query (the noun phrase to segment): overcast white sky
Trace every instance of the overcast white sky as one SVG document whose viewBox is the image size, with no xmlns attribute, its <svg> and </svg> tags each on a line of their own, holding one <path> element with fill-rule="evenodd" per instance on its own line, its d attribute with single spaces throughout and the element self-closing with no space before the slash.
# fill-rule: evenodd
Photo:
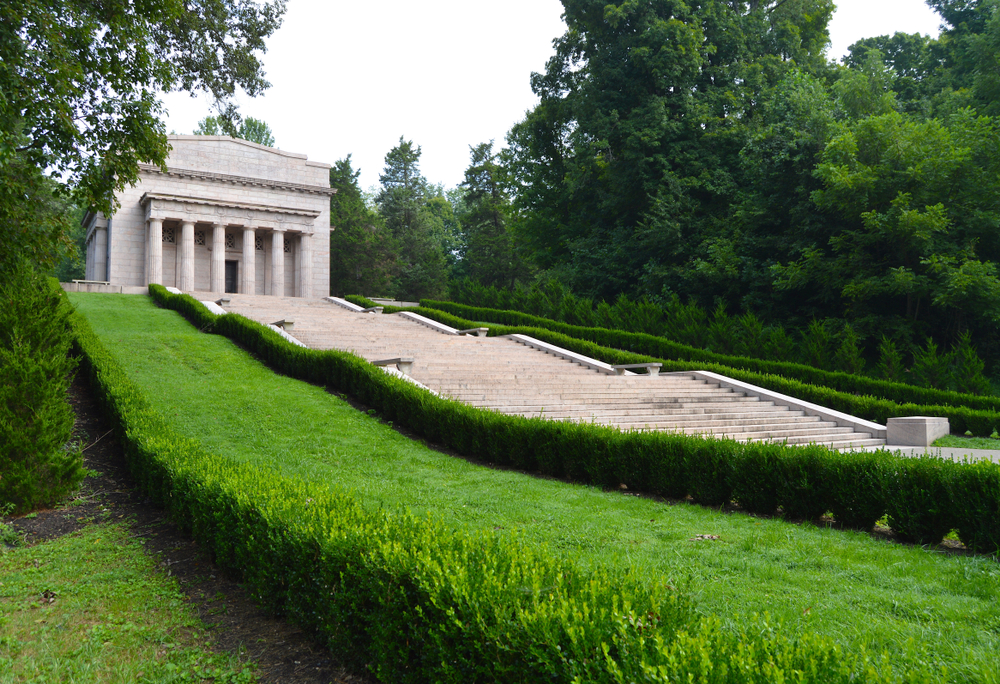
<svg viewBox="0 0 1000 684">
<path fill-rule="evenodd" d="M 377 184 L 384 157 L 403 135 L 422 147 L 421 169 L 428 180 L 451 187 L 460 183 L 469 160 L 469 145 L 493 139 L 500 145 L 508 129 L 536 102 L 528 84 L 531 71 L 542 71 L 552 52 L 552 40 L 564 31 L 559 0 L 507 0 L 498 3 L 479 0 L 349 0 L 290 0 L 282 28 L 271 37 L 263 63 L 272 86 L 262 97 L 240 99 L 242 114 L 265 120 L 274 132 L 278 148 L 308 154 L 311 159 L 332 163 L 351 152 L 355 168 L 362 169 L 361 186 L 366 188 Z M 840 0 L 831 27 L 831 58 L 843 55 L 849 45 L 860 38 L 899 31 L 937 35 L 940 18 L 920 0 Z M 166 98 L 168 132 L 190 133 L 209 111 L 210 101 L 175 93 Z"/>
</svg>

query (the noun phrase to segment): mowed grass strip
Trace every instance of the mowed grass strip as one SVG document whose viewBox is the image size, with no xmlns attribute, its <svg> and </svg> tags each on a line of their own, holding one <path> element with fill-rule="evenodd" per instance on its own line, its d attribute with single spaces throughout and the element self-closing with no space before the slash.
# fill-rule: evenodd
<svg viewBox="0 0 1000 684">
<path fill-rule="evenodd" d="M 103 524 L 27 548 L 0 549 L 0 683 L 28 682 L 123 683 L 213 682 L 217 684 L 245 684 L 258 681 L 252 671 L 231 657 L 210 652 L 204 628 L 174 582 L 161 574 L 122 524 Z"/>
<path fill-rule="evenodd" d="M 990 558 L 957 556 L 875 540 L 867 535 L 722 513 L 691 505 L 668 505 L 632 496 L 481 467 L 434 451 L 401 435 L 320 388 L 277 375 L 224 338 L 198 332 L 175 312 L 159 309 L 145 296 L 74 294 L 70 298 L 158 409 L 171 419 L 180 433 L 195 438 L 218 455 L 267 466 L 296 477 L 337 484 L 353 492 L 364 505 L 429 514 L 457 527 L 490 528 L 519 532 L 528 542 L 545 544 L 584 565 L 631 565 L 651 579 L 683 583 L 696 596 L 701 607 L 736 628 L 755 615 L 768 614 L 790 632 L 816 632 L 834 637 L 847 650 L 863 645 L 886 655 L 897 668 L 928 661 L 947 668 L 956 681 L 1000 681 L 997 649 L 1000 644 L 1000 565 Z"/>
</svg>

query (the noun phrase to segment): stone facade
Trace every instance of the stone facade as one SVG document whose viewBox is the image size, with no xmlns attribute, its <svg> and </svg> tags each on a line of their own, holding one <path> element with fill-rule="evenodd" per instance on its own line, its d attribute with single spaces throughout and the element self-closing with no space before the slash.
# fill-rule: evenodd
<svg viewBox="0 0 1000 684">
<path fill-rule="evenodd" d="M 117 195 L 121 207 L 112 218 L 91 211 L 86 217 L 86 279 L 128 287 L 156 283 L 186 291 L 229 292 L 282 296 L 321 297 L 329 292 L 330 201 L 329 164 L 308 161 L 307 157 L 224 136 L 168 136 L 172 148 L 165 173 L 153 165 L 140 165 L 140 182 Z"/>
</svg>

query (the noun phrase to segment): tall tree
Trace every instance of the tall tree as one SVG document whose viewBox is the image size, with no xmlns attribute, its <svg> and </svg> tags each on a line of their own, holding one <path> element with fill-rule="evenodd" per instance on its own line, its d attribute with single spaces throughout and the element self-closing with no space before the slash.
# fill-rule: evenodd
<svg viewBox="0 0 1000 684">
<path fill-rule="evenodd" d="M 491 141 L 470 148 L 471 156 L 470 165 L 466 170 L 462 186 L 465 191 L 464 208 L 460 218 L 464 239 L 462 258 L 463 275 L 473 278 L 486 285 L 513 287 L 518 277 L 526 275 L 526 267 L 516 253 L 508 224 L 511 207 L 510 200 L 505 190 L 504 170 Z"/>
<path fill-rule="evenodd" d="M 439 296 L 444 293 L 447 279 L 447 263 L 440 237 L 434 233 L 433 213 L 427 207 L 428 184 L 418 168 L 422 149 L 401 136 L 399 144 L 386 155 L 384 169 L 379 179 L 382 186 L 375 199 L 377 206 L 389 232 L 398 244 L 399 264 L 397 274 L 397 296 L 409 299 Z"/>
<path fill-rule="evenodd" d="M 0 170 L 15 155 L 38 169 L 49 169 L 64 178 L 79 195 L 82 203 L 113 214 L 113 193 L 137 181 L 139 161 L 162 164 L 168 151 L 157 94 L 177 90 L 205 91 L 216 99 L 222 117 L 238 118 L 230 99 L 238 86 L 253 97 L 267 88 L 258 55 L 267 48 L 263 40 L 279 26 L 286 0 L 259 3 L 252 0 L 140 0 L 26 0 L 0 5 Z"/>
<path fill-rule="evenodd" d="M 393 282 L 397 265 L 396 241 L 386 228 L 381 216 L 370 206 L 358 184 L 359 171 L 352 168 L 351 155 L 334 163 L 330 171 L 330 183 L 337 191 L 331 199 L 330 292 L 335 295 L 360 294 L 371 296 L 391 296 L 395 295 Z"/>
<path fill-rule="evenodd" d="M 272 130 L 266 122 L 252 117 L 245 117 L 237 124 L 221 116 L 208 116 L 200 121 L 193 134 L 198 135 L 209 135 L 213 136 L 224 135 L 261 144 L 270 147 L 275 146 L 275 139 Z"/>
<path fill-rule="evenodd" d="M 556 43 L 556 53 L 543 73 L 532 76 L 532 87 L 541 102 L 508 136 L 517 185 L 518 230 L 539 263 L 582 292 L 607 297 L 621 292 L 670 286 L 669 271 L 696 250 L 710 251 L 717 235 L 728 230 L 728 214 L 738 188 L 736 178 L 746 123 L 754 117 L 758 92 L 796 68 L 822 72 L 827 67 L 822 53 L 828 40 L 826 26 L 834 7 L 830 0 L 737 1 L 623 0 L 609 4 L 592 0 L 564 0 L 567 31 Z"/>
</svg>

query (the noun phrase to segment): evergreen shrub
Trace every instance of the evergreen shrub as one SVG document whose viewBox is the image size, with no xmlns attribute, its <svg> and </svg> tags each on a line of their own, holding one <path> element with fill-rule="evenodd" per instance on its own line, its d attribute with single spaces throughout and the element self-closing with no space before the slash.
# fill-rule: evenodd
<svg viewBox="0 0 1000 684">
<path fill-rule="evenodd" d="M 780 465 L 783 458 L 792 455 L 785 453 L 786 449 L 781 444 L 760 444 L 759 448 L 741 450 L 731 475 L 733 499 L 746 511 L 753 514 L 774 515 L 778 506 L 778 493 L 777 488 Z"/>
<path fill-rule="evenodd" d="M 960 465 L 949 459 L 927 455 L 916 457 L 898 459 L 892 464 L 885 482 L 887 511 L 890 527 L 904 540 L 922 544 L 937 544 L 952 530 L 958 527 L 957 501 L 952 501 L 950 494 L 960 495 L 951 484 Z"/>
<path fill-rule="evenodd" d="M 782 514 L 786 519 L 801 520 L 816 520 L 825 514 L 832 506 L 831 470 L 840 459 L 840 454 L 815 445 L 810 445 L 797 448 L 777 461 L 775 480 L 776 498 L 782 509 Z"/>
<path fill-rule="evenodd" d="M 885 513 L 887 496 L 886 485 L 890 470 L 897 459 L 885 451 L 869 452 L 845 452 L 827 460 L 825 486 L 827 497 L 825 503 L 838 522 L 849 528 L 869 531 Z"/>
<path fill-rule="evenodd" d="M 631 300 L 622 293 L 612 305 L 576 296 L 555 280 L 529 287 L 496 288 L 465 278 L 449 283 L 450 298 L 454 302 L 473 307 L 520 312 L 536 317 L 583 327 L 598 327 L 632 333 L 644 333 L 705 351 L 737 356 L 756 361 L 796 362 L 824 371 L 838 370 L 850 374 L 864 372 L 863 343 L 850 324 L 843 325 L 838 335 L 830 330 L 840 325 L 834 320 L 813 320 L 799 333 L 789 333 L 782 324 L 765 325 L 750 311 L 738 317 L 730 316 L 721 302 L 710 315 L 695 302 L 682 303 L 676 295 L 667 301 Z M 982 372 L 985 365 L 971 344 L 961 353 L 962 339 L 952 352 L 938 359 L 943 365 L 930 384 L 919 364 L 929 349 L 913 348 L 915 371 L 903 373 L 902 358 L 892 343 L 894 353 L 899 354 L 897 367 L 884 367 L 884 344 L 879 344 L 877 374 L 881 379 L 901 383 L 908 378 L 917 385 L 974 394 L 992 394 L 992 388 Z"/>
<path fill-rule="evenodd" d="M 987 461 L 978 461 L 955 469 L 953 477 L 949 480 L 950 488 L 950 499 L 953 503 L 953 512 L 960 540 L 969 548 L 977 552 L 996 554 L 1000 553 L 1000 518 L 997 514 L 997 506 L 1000 499 L 1000 468 Z"/>
<path fill-rule="evenodd" d="M 5 273 L 0 289 L 0 509 L 6 508 L 16 514 L 56 503 L 74 489 L 84 477 L 81 451 L 70 444 L 74 418 L 67 396 L 76 363 L 68 354 L 73 339 L 67 324 L 69 306 L 59 292 L 57 283 L 47 281 L 25 264 Z"/>
</svg>

